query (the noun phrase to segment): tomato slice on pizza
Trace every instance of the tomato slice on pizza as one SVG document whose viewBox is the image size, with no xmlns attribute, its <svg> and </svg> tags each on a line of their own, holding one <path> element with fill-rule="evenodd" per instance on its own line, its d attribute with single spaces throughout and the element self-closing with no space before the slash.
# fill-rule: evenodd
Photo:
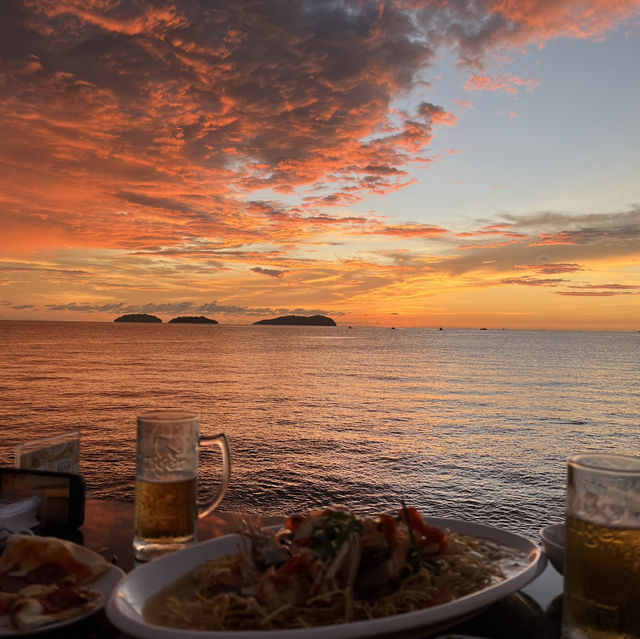
<svg viewBox="0 0 640 639">
<path fill-rule="evenodd" d="M 110 570 L 110 565 L 100 554 L 68 541 L 50 537 L 14 534 L 9 537 L 4 553 L 0 557 L 0 614 L 9 614 L 12 626 L 18 630 L 28 630 L 78 616 L 92 609 L 100 594 L 85 587 Z"/>
</svg>

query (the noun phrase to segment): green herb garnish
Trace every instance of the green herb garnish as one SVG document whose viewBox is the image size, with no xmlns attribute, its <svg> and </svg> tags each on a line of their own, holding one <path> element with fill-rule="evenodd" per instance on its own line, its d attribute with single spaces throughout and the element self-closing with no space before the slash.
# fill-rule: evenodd
<svg viewBox="0 0 640 639">
<path fill-rule="evenodd" d="M 321 524 L 312 533 L 313 542 L 311 546 L 311 550 L 314 555 L 323 561 L 328 561 L 334 558 L 340 548 L 352 533 L 358 533 L 362 531 L 362 526 L 353 513 L 341 512 L 335 512 L 326 516 Z"/>
</svg>

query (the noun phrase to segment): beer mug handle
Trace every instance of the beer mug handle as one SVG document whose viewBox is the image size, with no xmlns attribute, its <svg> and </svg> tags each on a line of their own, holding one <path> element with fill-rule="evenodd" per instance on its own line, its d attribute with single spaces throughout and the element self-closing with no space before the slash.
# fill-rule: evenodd
<svg viewBox="0 0 640 639">
<path fill-rule="evenodd" d="M 222 433 L 211 437 L 199 437 L 199 444 L 204 447 L 215 443 L 219 446 L 222 456 L 222 479 L 217 491 L 211 502 L 205 503 L 198 502 L 198 518 L 202 518 L 210 513 L 220 504 L 226 493 L 229 485 L 231 468 L 230 459 L 230 453 L 226 434 Z"/>
</svg>

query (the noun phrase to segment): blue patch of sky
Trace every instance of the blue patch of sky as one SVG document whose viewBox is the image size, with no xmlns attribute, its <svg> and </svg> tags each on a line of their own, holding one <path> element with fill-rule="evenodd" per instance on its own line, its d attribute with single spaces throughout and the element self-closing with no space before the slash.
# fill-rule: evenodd
<svg viewBox="0 0 640 639">
<path fill-rule="evenodd" d="M 561 39 L 548 43 L 544 49 L 516 55 L 511 62 L 491 70 L 491 74 L 536 79 L 541 84 L 530 92 L 518 86 L 518 95 L 490 92 L 466 92 L 463 87 L 467 75 L 459 71 L 450 57 L 442 59 L 437 70 L 443 75 L 433 80 L 432 90 L 422 92 L 424 98 L 457 114 L 461 119 L 456 127 L 437 126 L 429 154 L 439 158 L 426 167 L 412 167 L 411 172 L 420 182 L 386 197 L 369 199 L 353 208 L 362 211 L 373 209 L 398 219 L 450 226 L 454 223 L 467 224 L 470 219 L 496 217 L 503 213 L 521 213 L 544 210 L 572 213 L 620 211 L 640 200 L 640 160 L 637 154 L 640 142 L 638 61 L 640 57 L 640 37 L 638 33 L 627 34 L 620 30 L 601 42 Z M 471 101 L 474 109 L 460 109 L 452 99 Z M 447 149 L 457 149 L 458 155 L 447 154 Z"/>
</svg>

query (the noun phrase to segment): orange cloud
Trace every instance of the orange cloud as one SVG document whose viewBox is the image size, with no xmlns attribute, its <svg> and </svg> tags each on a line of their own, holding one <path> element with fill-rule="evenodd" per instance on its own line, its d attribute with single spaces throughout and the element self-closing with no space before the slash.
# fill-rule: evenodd
<svg viewBox="0 0 640 639">
<path fill-rule="evenodd" d="M 489 4 L 490 12 L 499 14 L 518 28 L 512 36 L 513 40 L 543 42 L 548 39 L 564 36 L 575 38 L 593 38 L 619 26 L 624 21 L 639 15 L 640 5 L 636 0 L 559 0 L 552 2 L 545 2 L 541 0 L 492 0 Z"/>
<path fill-rule="evenodd" d="M 501 280 L 502 284 L 511 285 L 534 286 L 543 286 L 541 287 L 555 286 L 566 283 L 568 280 L 557 278 L 559 279 L 539 279 L 527 277 L 522 277 L 520 278 L 506 278 Z"/>
<path fill-rule="evenodd" d="M 517 95 L 519 87 L 524 87 L 527 91 L 531 91 L 539 85 L 539 81 L 532 79 L 524 79 L 517 76 L 496 76 L 492 77 L 486 76 L 472 75 L 467 81 L 464 88 L 469 91 L 495 91 Z"/>
<path fill-rule="evenodd" d="M 377 235 L 387 235 L 395 237 L 418 238 L 422 237 L 430 238 L 442 236 L 448 234 L 448 231 L 444 228 L 419 224 L 408 224 L 404 225 L 383 225 L 368 232 Z"/>
<path fill-rule="evenodd" d="M 640 16 L 640 3 L 636 0 L 559 0 L 555 2 L 544 0 L 488 0 L 484 2 L 434 3 L 429 0 L 398 0 L 399 6 L 413 9 L 417 14 L 417 19 L 427 26 L 437 20 L 441 28 L 433 36 L 437 43 L 452 47 L 457 52 L 460 64 L 468 69 L 484 70 L 487 57 L 502 55 L 513 48 L 524 49 L 529 45 L 543 46 L 549 40 L 562 37 L 577 38 L 600 38 L 626 21 L 632 21 Z"/>
<path fill-rule="evenodd" d="M 520 231 L 513 230 L 511 229 L 515 226 L 511 224 L 494 224 L 485 226 L 480 229 L 473 231 L 468 231 L 456 233 L 456 237 L 463 238 L 474 238 L 486 236 L 491 236 L 495 235 L 512 238 L 517 240 L 524 239 L 528 237 L 526 234 Z"/>
<path fill-rule="evenodd" d="M 472 109 L 474 108 L 472 104 L 469 100 L 465 100 L 455 99 L 455 98 L 451 101 L 462 109 Z"/>
<path fill-rule="evenodd" d="M 576 244 L 589 244 L 603 240 L 607 238 L 624 240 L 629 237 L 629 230 L 623 227 L 615 229 L 609 228 L 586 228 L 574 230 L 568 230 L 555 233 L 542 233 L 539 239 L 533 243 L 533 246 L 568 245 Z M 632 232 L 632 236 L 635 236 L 635 232 Z"/>
<path fill-rule="evenodd" d="M 557 291 L 556 293 L 560 295 L 569 296 L 600 297 L 604 297 L 620 295 L 640 295 L 640 285 L 610 284 L 593 284 L 591 285 L 573 285 L 569 291 Z"/>
<path fill-rule="evenodd" d="M 544 264 L 526 265 L 516 266 L 519 268 L 528 269 L 540 274 L 552 274 L 565 273 L 578 272 L 583 270 L 583 267 L 575 263 L 571 264 L 564 263 L 566 264 Z"/>
<path fill-rule="evenodd" d="M 280 271 L 275 269 L 271 269 L 260 267 L 254 267 L 249 270 L 254 272 L 276 278 L 282 278 L 286 273 L 286 271 Z"/>
</svg>

